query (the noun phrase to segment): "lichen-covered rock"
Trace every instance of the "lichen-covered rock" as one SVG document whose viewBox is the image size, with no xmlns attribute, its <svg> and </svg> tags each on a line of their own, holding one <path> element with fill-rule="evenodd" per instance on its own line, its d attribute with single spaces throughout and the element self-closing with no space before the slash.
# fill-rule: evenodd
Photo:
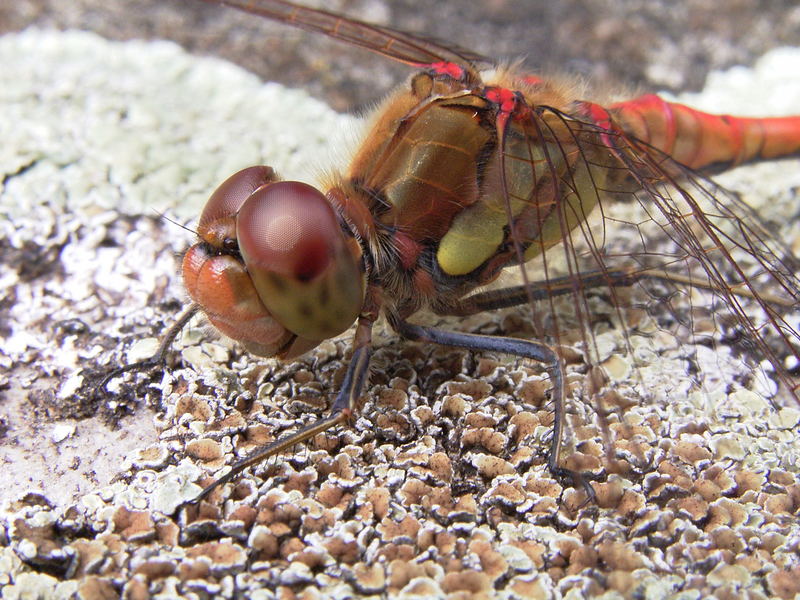
<svg viewBox="0 0 800 600">
<path fill-rule="evenodd" d="M 408 598 L 568 598 L 588 596 L 667 598 L 794 598 L 799 592 L 800 478 L 796 406 L 775 410 L 769 395 L 739 388 L 746 378 L 726 380 L 720 389 L 697 389 L 690 378 L 669 377 L 706 358 L 701 347 L 662 334 L 639 306 L 623 312 L 644 334 L 629 338 L 634 361 L 618 356 L 612 314 L 594 323 L 605 376 L 592 394 L 579 338 L 559 339 L 570 397 L 565 416 L 567 436 L 561 464 L 587 474 L 585 483 L 549 473 L 546 462 L 553 422 L 549 374 L 532 362 L 401 341 L 376 327 L 371 381 L 351 426 L 333 429 L 246 471 L 196 504 L 199 491 L 251 451 L 323 416 L 346 372 L 348 337 L 324 342 L 312 353 L 290 363 L 252 357 L 191 323 L 177 339 L 165 371 L 116 377 L 98 402 L 85 389 L 91 377 L 76 372 L 85 363 L 118 365 L 131 338 L 147 338 L 131 350 L 128 359 L 156 349 L 154 325 L 169 321 L 182 296 L 173 259 L 184 243 L 171 226 L 141 213 L 142 192 L 160 199 L 198 195 L 230 167 L 229 150 L 250 161 L 260 157 L 264 138 L 285 150 L 281 136 L 249 136 L 258 119 L 223 135 L 206 127 L 213 116 L 200 105 L 211 104 L 233 128 L 236 115 L 287 106 L 268 86 L 215 61 L 197 66 L 176 47 L 110 44 L 89 35 L 31 32 L 19 35 L 17 54 L 9 55 L 7 38 L 0 36 L 0 129 L 13 133 L 22 122 L 11 84 L 35 76 L 35 85 L 19 95 L 38 116 L 21 127 L 28 135 L 0 151 L 22 150 L 8 173 L 1 173 L 0 200 L 13 193 L 15 221 L 0 218 L 0 255 L 41 257 L 40 276 L 26 278 L 0 259 L 0 294 L 11 288 L 18 297 L 0 304 L 5 314 L 30 320 L 0 331 L 0 386 L 4 405 L 24 398 L 31 415 L 47 423 L 41 429 L 46 449 L 37 460 L 49 468 L 42 489 L 6 492 L 0 520 L 0 595 L 5 598 L 252 598 L 256 600 L 373 597 Z M 457 325 L 467 331 L 529 335 L 534 327 L 524 310 L 472 316 Z M 58 141 L 38 124 L 51 112 L 73 133 L 100 136 L 54 152 L 33 146 L 36 140 Z M 303 121 L 318 121 L 318 110 L 296 95 L 287 104 L 303 105 Z M 88 417 L 96 412 L 118 427 L 90 430 Z M 193 139 L 203 152 L 169 149 L 165 143 Z M 204 165 L 182 163 L 190 155 L 214 155 Z M 171 120 L 182 110 L 191 117 L 189 130 Z M 14 441 L 3 415 L 0 426 L 3 443 Z M 103 79 L 101 65 L 113 67 L 113 80 Z M 88 121 L 91 107 L 102 110 L 98 121 Z M 696 311 L 685 316 L 700 322 L 709 317 Z M 214 79 L 223 82 L 223 92 L 208 87 Z M 75 472 L 93 473 L 75 484 Z M 41 339 L 43 327 L 59 330 Z M 15 127 L 1 127 L 11 114 Z"/>
</svg>

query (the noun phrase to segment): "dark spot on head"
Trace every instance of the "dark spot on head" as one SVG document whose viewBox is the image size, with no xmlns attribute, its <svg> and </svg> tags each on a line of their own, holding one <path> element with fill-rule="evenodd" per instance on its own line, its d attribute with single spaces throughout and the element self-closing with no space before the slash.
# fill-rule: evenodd
<svg viewBox="0 0 800 600">
<path fill-rule="evenodd" d="M 287 291 L 286 285 L 283 279 L 276 274 L 272 272 L 266 272 L 267 279 L 269 280 L 269 283 L 278 293 Z"/>
<path fill-rule="evenodd" d="M 327 281 L 321 281 L 318 297 L 319 303 L 321 306 L 325 306 L 329 303 L 330 299 L 330 292 L 329 287 Z"/>
<path fill-rule="evenodd" d="M 304 242 L 297 250 L 299 254 L 298 258 L 294 266 L 293 273 L 294 277 L 301 283 L 307 282 L 318 276 L 328 265 L 331 259 L 329 250 L 326 244 L 322 240 L 310 239 Z"/>
<path fill-rule="evenodd" d="M 313 314 L 313 310 L 309 305 L 304 302 L 299 302 L 297 305 L 297 310 L 300 315 L 304 317 L 309 318 Z"/>
</svg>

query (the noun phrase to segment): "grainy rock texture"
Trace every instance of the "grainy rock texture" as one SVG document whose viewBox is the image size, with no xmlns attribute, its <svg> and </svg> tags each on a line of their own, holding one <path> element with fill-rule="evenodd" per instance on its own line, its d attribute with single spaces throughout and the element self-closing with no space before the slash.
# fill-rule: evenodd
<svg viewBox="0 0 800 600">
<path fill-rule="evenodd" d="M 0 38 L 1 231 L 0 302 L 3 485 L 0 539 L 0 591 L 4 597 L 146 598 L 152 596 L 282 598 L 350 597 L 549 598 L 607 594 L 611 597 L 791 597 L 800 592 L 798 551 L 800 494 L 797 407 L 776 408 L 756 390 L 694 389 L 674 339 L 657 339 L 661 353 L 636 370 L 615 356 L 612 334 L 607 337 L 607 370 L 620 387 L 641 376 L 652 386 L 653 402 L 629 404 L 619 397 L 603 428 L 591 406 L 576 402 L 569 414 L 571 467 L 598 472 L 596 504 L 586 503 L 584 492 L 552 479 L 543 464 L 551 422 L 545 373 L 536 364 L 405 342 L 378 330 L 373 373 L 360 415 L 350 430 L 334 431 L 244 474 L 198 507 L 176 510 L 236 457 L 324 413 L 346 367 L 348 337 L 325 342 L 309 356 L 288 364 L 253 357 L 209 334 L 199 320 L 178 337 L 168 370 L 113 382 L 111 395 L 92 396 L 83 367 L 125 363 L 153 352 L 157 335 L 185 300 L 177 274 L 178 256 L 193 236 L 153 212 L 159 210 L 190 227 L 210 189 L 237 168 L 264 161 L 290 177 L 306 177 L 344 151 L 328 144 L 331 130 L 357 130 L 355 120 L 331 112 L 301 92 L 281 90 L 218 60 L 191 58 L 169 43 L 109 43 L 92 34 L 31 32 Z M 797 52 L 768 57 L 755 73 L 738 72 L 716 81 L 707 108 L 754 113 L 798 111 L 800 99 Z M 798 239 L 793 191 L 800 188 L 797 161 L 739 170 L 726 180 L 782 223 L 781 238 Z M 523 313 L 514 310 L 467 319 L 458 327 L 483 333 L 524 329 Z M 700 349 L 694 356 L 728 369 L 736 360 Z M 567 378 L 576 388 L 582 376 L 573 368 Z M 615 461 L 608 461 L 603 444 L 610 444 Z M 723 96 L 743 103 L 721 106 Z"/>
</svg>

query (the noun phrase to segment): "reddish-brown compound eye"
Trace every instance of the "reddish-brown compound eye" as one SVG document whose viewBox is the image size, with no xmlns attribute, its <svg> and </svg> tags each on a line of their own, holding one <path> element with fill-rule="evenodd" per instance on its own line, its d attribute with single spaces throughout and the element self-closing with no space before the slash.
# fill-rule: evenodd
<svg viewBox="0 0 800 600">
<path fill-rule="evenodd" d="M 265 166 L 252 166 L 239 171 L 228 178 L 216 189 L 207 202 L 201 215 L 198 225 L 198 229 L 201 233 L 206 230 L 216 222 L 226 218 L 235 216 L 246 199 L 256 190 L 264 185 L 277 181 L 278 177 L 272 168 Z"/>
<path fill-rule="evenodd" d="M 360 246 L 353 237 L 344 233 L 340 217 L 321 193 L 311 186 L 298 182 L 276 182 L 257 189 L 240 208 L 236 221 L 237 237 L 242 256 L 263 304 L 284 327 L 304 338 L 320 340 L 335 336 L 347 329 L 357 318 L 364 301 L 365 283 Z"/>
<path fill-rule="evenodd" d="M 249 268 L 267 269 L 284 277 L 307 281 L 315 277 L 325 269 L 332 257 L 332 251 L 337 237 L 341 235 L 336 215 L 322 194 L 311 186 L 298 182 L 279 182 L 263 188 L 254 193 L 241 208 L 237 216 L 237 237 Z"/>
</svg>

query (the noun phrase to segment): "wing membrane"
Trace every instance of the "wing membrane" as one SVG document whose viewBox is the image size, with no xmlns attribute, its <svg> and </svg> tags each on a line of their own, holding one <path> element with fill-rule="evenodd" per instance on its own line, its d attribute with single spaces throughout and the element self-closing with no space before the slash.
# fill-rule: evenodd
<svg viewBox="0 0 800 600">
<path fill-rule="evenodd" d="M 492 62 L 482 56 L 468 50 L 388 27 L 366 23 L 327 11 L 300 6 L 280 0 L 202 0 L 209 3 L 229 6 L 256 15 L 309 31 L 322 34 L 349 44 L 362 47 L 376 53 L 406 64 L 417 67 L 423 67 L 440 62 L 450 62 L 458 64 L 476 77 L 475 64 Z"/>
<path fill-rule="evenodd" d="M 644 308 L 662 331 L 668 330 L 681 341 L 701 346 L 728 344 L 753 371 L 760 370 L 759 361 L 768 359 L 791 396 L 798 400 L 797 383 L 784 361 L 800 362 L 800 335 L 791 321 L 800 309 L 800 288 L 795 259 L 752 209 L 738 197 L 644 143 L 548 108 L 531 109 L 531 144 L 545 144 L 550 153 L 550 176 L 558 180 L 560 244 L 543 246 L 525 275 L 538 298 L 547 298 L 551 337 L 558 343 L 565 343 L 570 320 L 580 333 L 580 343 L 590 367 L 606 359 L 598 339 L 598 297 L 607 299 L 608 315 L 624 333 L 624 352 L 634 358 L 646 335 L 627 309 Z M 505 163 L 526 160 L 517 149 L 504 156 Z M 566 296 L 571 299 L 567 317 L 556 303 Z M 631 299 L 625 299 L 624 286 L 633 287 Z M 688 357 L 700 371 L 698 356 Z M 505 171 L 519 173 L 519 165 Z M 596 204 L 592 217 L 587 208 Z M 569 170 L 556 166 L 570 163 Z M 531 173 L 538 169 L 531 161 Z"/>
</svg>

